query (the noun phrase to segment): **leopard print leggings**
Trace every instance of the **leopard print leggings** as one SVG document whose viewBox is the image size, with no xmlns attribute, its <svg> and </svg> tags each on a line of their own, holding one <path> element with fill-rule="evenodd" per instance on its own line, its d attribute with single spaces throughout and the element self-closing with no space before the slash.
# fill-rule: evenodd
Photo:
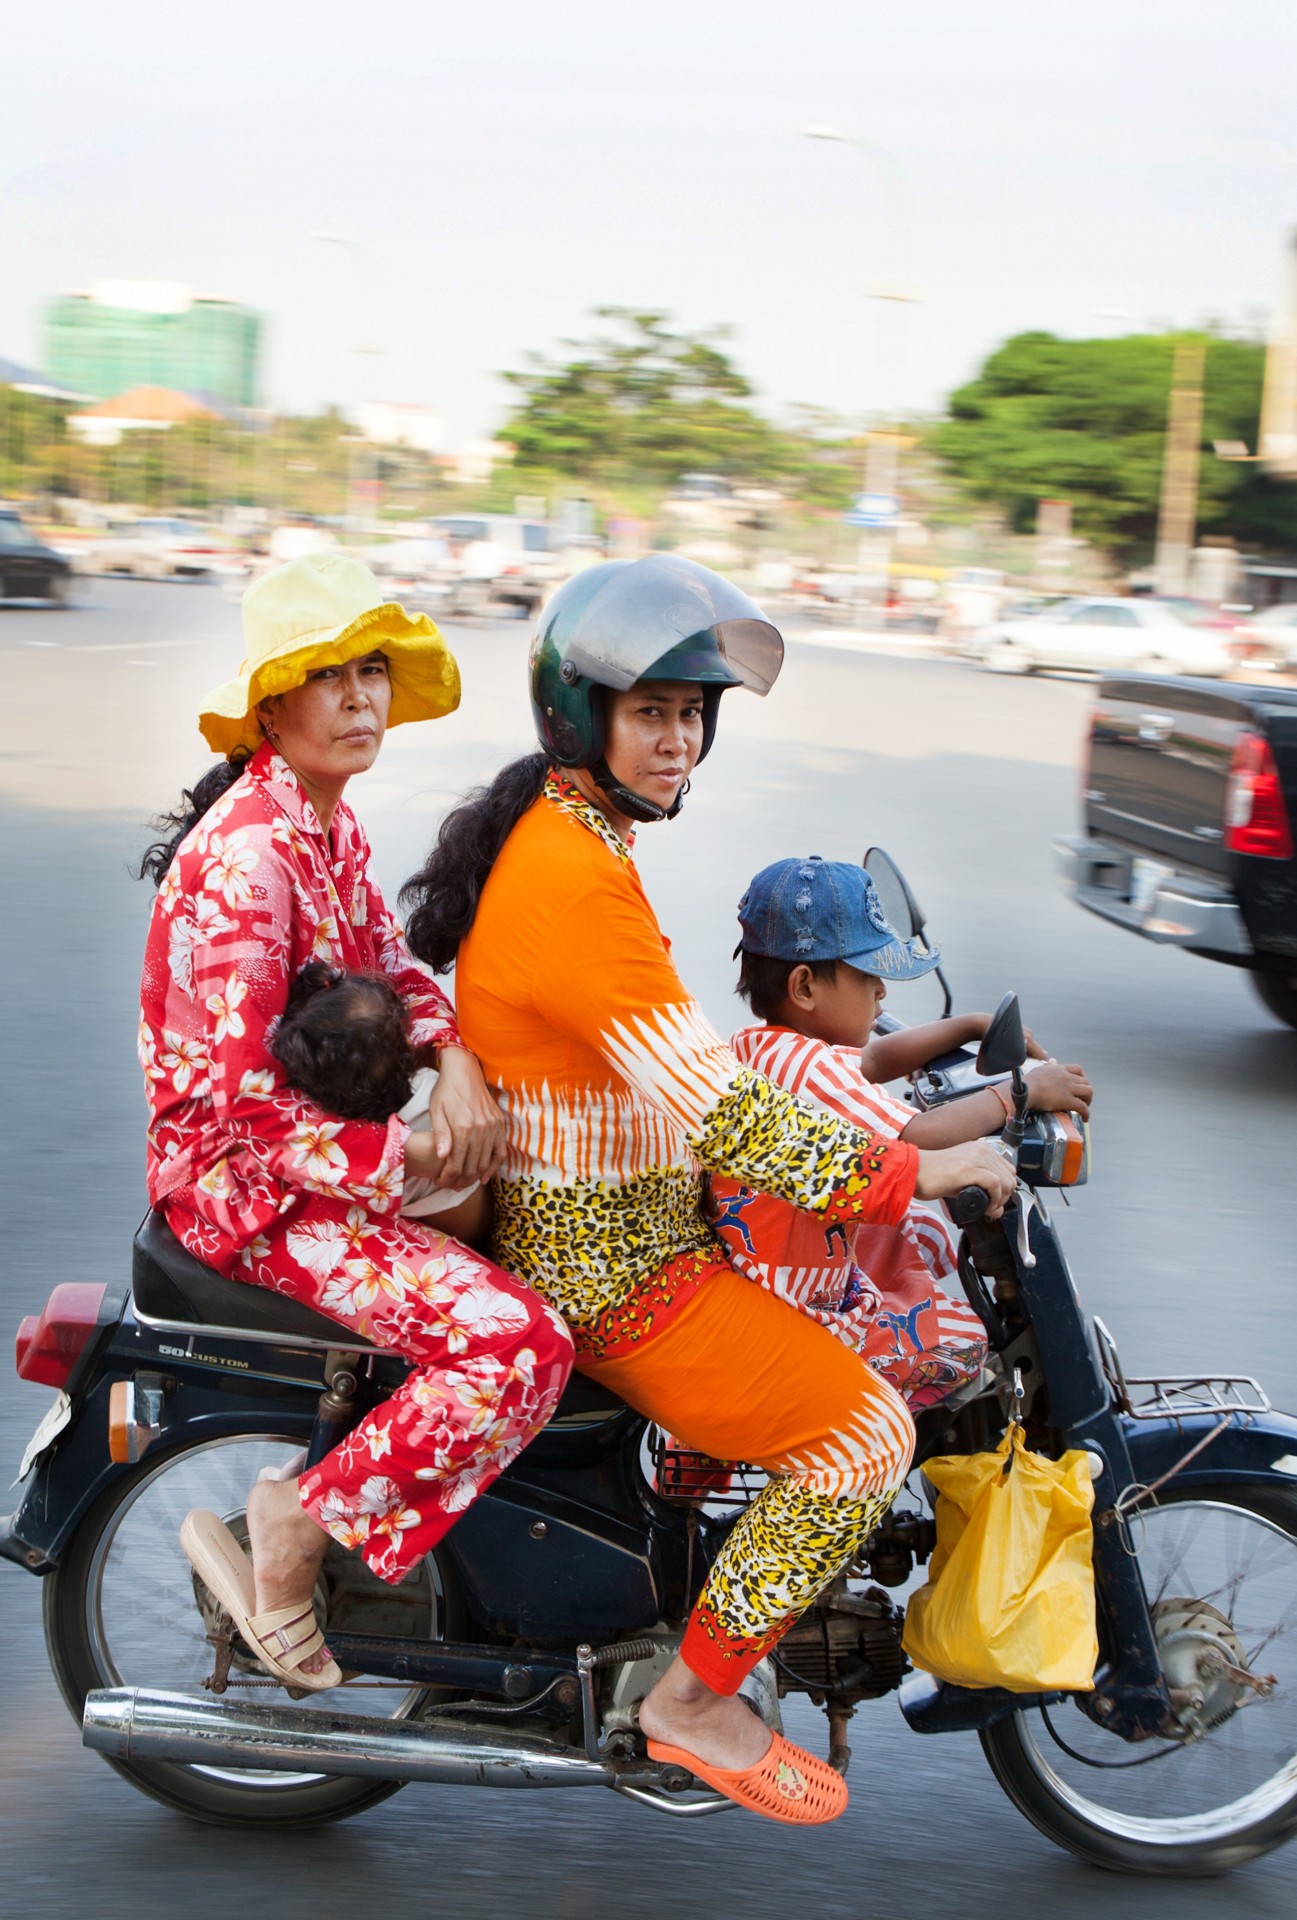
<svg viewBox="0 0 1297 1920">
<path fill-rule="evenodd" d="M 718 1460 L 743 1460 L 765 1469 L 771 1480 L 736 1525 L 712 1568 L 686 1630 L 682 1653 L 689 1667 L 715 1691 L 728 1694 L 857 1552 L 899 1491 L 912 1457 L 914 1433 L 909 1413 L 896 1391 L 825 1329 L 719 1262 L 680 1311 L 631 1351 L 603 1361 L 581 1356 L 577 1364 L 692 1449 Z"/>
</svg>

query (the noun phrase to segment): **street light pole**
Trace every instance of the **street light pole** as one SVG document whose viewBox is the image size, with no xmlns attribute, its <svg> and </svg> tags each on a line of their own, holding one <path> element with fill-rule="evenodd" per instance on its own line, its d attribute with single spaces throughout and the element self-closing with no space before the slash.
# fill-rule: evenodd
<svg viewBox="0 0 1297 1920">
<path fill-rule="evenodd" d="M 899 508 L 900 407 L 896 401 L 885 409 L 883 430 L 866 429 L 866 450 L 862 479 L 865 496 L 892 503 L 879 527 L 862 532 L 858 560 L 861 572 L 860 597 L 865 600 L 867 573 L 871 564 L 880 572 L 885 602 L 890 588 L 890 572 L 895 521 Z M 884 190 L 893 271 L 899 247 L 902 202 L 907 198 L 905 175 L 898 160 L 888 149 L 829 126 L 806 126 L 800 130 L 804 137 L 853 148 L 877 166 Z M 870 297 L 879 302 L 904 307 L 917 298 L 897 280 L 888 285 L 885 281 L 875 286 Z M 880 326 L 879 369 L 885 376 L 888 357 Z M 899 348 L 893 355 L 898 364 L 894 375 L 899 385 Z"/>
<path fill-rule="evenodd" d="M 366 444 L 359 413 L 364 404 L 364 358 L 380 355 L 383 348 L 360 340 L 358 328 L 349 351 L 355 362 L 355 385 L 356 433 L 340 437 L 348 442 L 346 497 L 344 519 L 347 531 L 356 531 L 361 518 L 362 466 L 369 463 L 357 455 L 356 448 Z M 354 265 L 354 281 L 358 285 L 366 251 L 363 243 L 344 233 L 322 230 L 312 233 L 312 239 L 324 245 L 349 250 Z M 352 315 L 353 323 L 358 322 L 358 310 Z"/>
</svg>

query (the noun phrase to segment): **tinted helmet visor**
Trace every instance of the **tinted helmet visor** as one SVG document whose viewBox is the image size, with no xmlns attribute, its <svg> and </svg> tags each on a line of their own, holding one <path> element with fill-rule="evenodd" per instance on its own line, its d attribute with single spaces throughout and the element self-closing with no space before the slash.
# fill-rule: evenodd
<svg viewBox="0 0 1297 1920">
<path fill-rule="evenodd" d="M 623 691 L 644 679 L 678 680 L 723 686 L 742 686 L 764 696 L 774 684 L 783 662 L 782 636 L 747 595 L 713 571 L 675 555 L 652 555 L 643 560 L 603 566 L 595 583 L 576 575 L 570 587 L 584 587 L 570 623 L 563 617 L 562 657 L 576 672 L 605 687 Z M 549 604 L 543 625 L 566 613 L 566 588 Z"/>
</svg>

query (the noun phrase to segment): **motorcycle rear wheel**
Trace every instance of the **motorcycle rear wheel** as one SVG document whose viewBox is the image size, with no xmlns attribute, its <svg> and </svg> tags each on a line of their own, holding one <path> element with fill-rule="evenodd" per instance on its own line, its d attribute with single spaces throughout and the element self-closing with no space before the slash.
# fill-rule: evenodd
<svg viewBox="0 0 1297 1920">
<path fill-rule="evenodd" d="M 288 1437 L 244 1433 L 151 1454 L 109 1488 L 83 1522 L 57 1570 L 44 1581 L 44 1625 L 50 1661 L 64 1699 L 79 1723 L 88 1691 L 107 1687 L 138 1686 L 197 1693 L 213 1664 L 191 1570 L 179 1545 L 178 1529 L 185 1512 L 195 1505 L 213 1508 L 237 1528 L 246 1494 L 262 1467 L 280 1467 L 296 1453 L 300 1442 Z M 345 1818 L 374 1806 L 400 1789 L 403 1782 L 111 1759 L 109 1764 L 147 1796 L 202 1822 L 226 1826 L 301 1828 Z M 423 1633 L 430 1639 L 455 1638 L 463 1619 L 462 1602 L 449 1570 L 434 1554 L 397 1589 L 369 1574 L 357 1556 L 331 1546 L 323 1577 L 334 1621 L 344 1607 L 348 1626 L 357 1631 Z M 432 1697 L 427 1689 L 356 1693 L 345 1687 L 305 1697 L 298 1706 L 410 1717 Z M 234 1679 L 249 1678 L 259 1670 L 236 1657 Z M 285 1697 L 276 1685 L 253 1697 L 281 1705 Z"/>
<path fill-rule="evenodd" d="M 1217 1874 L 1257 1858 L 1297 1834 L 1297 1527 L 1297 1493 L 1283 1488 L 1194 1488 L 1181 1495 L 1171 1488 L 1146 1516 L 1140 1558 L 1151 1606 L 1190 1593 L 1228 1617 L 1257 1674 L 1273 1666 L 1281 1675 L 1275 1696 L 1267 1701 L 1236 1688 L 1245 1703 L 1228 1712 L 1198 1741 L 1157 1754 L 1166 1742 L 1127 1745 L 1063 1701 L 1047 1711 L 1021 1711 L 980 1733 L 981 1744 L 997 1781 L 1019 1810 L 1049 1839 L 1093 1864 L 1122 1873 L 1185 1878 Z M 1055 1743 L 1059 1732 L 1085 1761 L 1079 1764 Z M 1151 1755 L 1140 1771 L 1115 1770 Z"/>
</svg>

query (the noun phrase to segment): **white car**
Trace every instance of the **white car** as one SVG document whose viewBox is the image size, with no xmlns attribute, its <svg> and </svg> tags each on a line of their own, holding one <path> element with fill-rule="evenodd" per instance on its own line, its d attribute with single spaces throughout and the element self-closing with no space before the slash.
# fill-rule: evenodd
<svg viewBox="0 0 1297 1920">
<path fill-rule="evenodd" d="M 153 579 L 198 578 L 230 570 L 240 562 L 217 534 L 197 523 L 180 518 L 143 518 L 82 542 L 76 546 L 74 563 L 80 572 L 123 575 Z"/>
<path fill-rule="evenodd" d="M 561 556 L 552 550 L 548 524 L 513 516 L 484 513 L 444 516 L 433 524 L 449 545 L 452 611 L 483 614 L 498 606 L 514 606 L 533 613 L 567 571 Z"/>
<path fill-rule="evenodd" d="M 1248 617 L 1241 630 L 1248 644 L 1245 651 L 1260 664 L 1279 668 L 1297 666 L 1297 602 L 1285 602 Z"/>
<path fill-rule="evenodd" d="M 1187 601 L 1095 596 L 1068 600 L 1034 614 L 994 622 L 975 637 L 965 651 L 991 671 L 1024 674 L 1040 667 L 1104 673 L 1129 670 L 1217 677 L 1236 663 L 1238 652 L 1233 627 L 1212 612 Z"/>
</svg>

